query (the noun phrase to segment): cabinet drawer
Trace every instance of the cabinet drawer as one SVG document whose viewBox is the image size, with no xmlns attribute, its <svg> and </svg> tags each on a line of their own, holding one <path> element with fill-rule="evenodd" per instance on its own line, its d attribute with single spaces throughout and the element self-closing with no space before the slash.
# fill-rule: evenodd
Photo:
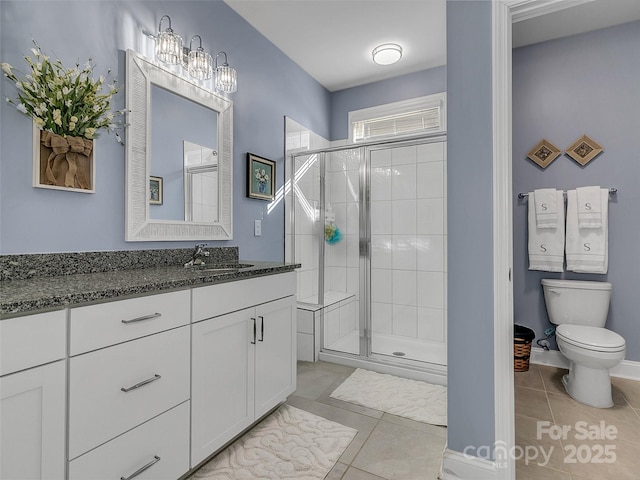
<svg viewBox="0 0 640 480">
<path fill-rule="evenodd" d="M 66 354 L 66 310 L 50 312 L 0 320 L 0 376 L 64 358 Z"/>
<path fill-rule="evenodd" d="M 151 420 L 74 460 L 69 463 L 69 480 L 106 479 L 128 478 L 141 468 L 153 462 L 146 470 L 135 476 L 135 480 L 175 480 L 189 470 L 189 402 L 185 402 L 169 411 Z"/>
<path fill-rule="evenodd" d="M 154 295 L 71 309 L 70 338 L 70 355 L 75 355 L 159 332 L 189 323 L 190 311 L 190 294 L 189 290 Z"/>
<path fill-rule="evenodd" d="M 280 274 L 209 286 L 194 288 L 192 292 L 192 316 L 194 322 L 250 307 L 270 301 L 296 294 L 296 272 L 289 272 Z"/>
<path fill-rule="evenodd" d="M 69 458 L 72 459 L 83 453 L 188 399 L 190 388 L 190 326 L 179 328 L 70 358 L 69 385 L 70 412 L 69 417 Z"/>
</svg>

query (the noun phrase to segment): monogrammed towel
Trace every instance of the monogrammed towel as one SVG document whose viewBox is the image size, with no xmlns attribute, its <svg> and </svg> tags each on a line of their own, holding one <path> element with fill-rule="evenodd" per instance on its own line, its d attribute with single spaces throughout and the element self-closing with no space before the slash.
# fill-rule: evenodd
<svg viewBox="0 0 640 480">
<path fill-rule="evenodd" d="M 558 197 L 556 189 L 535 189 L 533 195 L 529 194 L 529 203 L 533 202 L 535 206 L 536 222 L 537 228 L 556 228 L 558 223 L 558 208 L 564 208 L 563 196 L 560 197 L 561 202 L 558 206 Z"/>
<path fill-rule="evenodd" d="M 536 211 L 535 202 L 528 202 L 528 238 L 529 270 L 538 270 L 554 272 L 563 272 L 564 254 L 565 227 L 564 206 L 564 199 L 562 191 L 556 191 L 557 219 L 557 223 L 555 228 L 538 228 L 536 220 Z M 535 198 L 533 192 L 529 192 L 529 199 Z"/>
<path fill-rule="evenodd" d="M 580 187 L 576 188 L 577 204 L 578 226 L 580 229 L 587 228 L 602 228 L 602 223 L 601 188 L 598 186 L 589 186 L 587 187 Z M 604 203 L 608 205 L 608 196 Z"/>
<path fill-rule="evenodd" d="M 608 270 L 608 189 L 600 189 L 601 228 L 579 228 L 578 215 L 577 194 L 575 190 L 567 191 L 567 207 L 566 248 L 567 270 L 582 273 L 596 273 L 605 274 Z"/>
</svg>

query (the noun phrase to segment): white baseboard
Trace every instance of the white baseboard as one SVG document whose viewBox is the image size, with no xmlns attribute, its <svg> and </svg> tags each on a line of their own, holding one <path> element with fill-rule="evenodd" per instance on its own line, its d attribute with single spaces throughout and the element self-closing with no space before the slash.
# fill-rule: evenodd
<svg viewBox="0 0 640 480">
<path fill-rule="evenodd" d="M 559 368 L 569 368 L 569 363 L 563 355 L 557 350 L 549 350 L 547 351 L 539 347 L 532 347 L 531 350 L 530 362 L 534 364 L 551 366 Z"/>
<path fill-rule="evenodd" d="M 552 350 L 546 351 L 539 347 L 532 347 L 530 362 L 534 364 L 552 366 L 560 368 L 569 368 L 569 363 L 565 357 L 557 350 Z M 640 381 L 640 362 L 627 360 L 623 360 L 619 365 L 610 370 L 610 374 L 614 377 L 625 378 Z"/>
<path fill-rule="evenodd" d="M 440 480 L 495 480 L 499 478 L 498 468 L 494 462 L 447 449 L 443 454 L 443 459 L 442 470 L 440 476 Z"/>
</svg>

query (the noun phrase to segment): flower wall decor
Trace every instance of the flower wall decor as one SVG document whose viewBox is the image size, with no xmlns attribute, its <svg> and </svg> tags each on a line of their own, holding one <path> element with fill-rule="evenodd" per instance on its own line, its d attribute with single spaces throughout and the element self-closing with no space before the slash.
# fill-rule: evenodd
<svg viewBox="0 0 640 480">
<path fill-rule="evenodd" d="M 20 111 L 33 119 L 39 148 L 34 148 L 34 186 L 70 189 L 89 192 L 94 192 L 93 142 L 101 130 L 113 131 L 124 124 L 117 118 L 124 114 L 125 110 L 111 111 L 111 100 L 120 90 L 116 80 L 107 85 L 105 76 L 93 77 L 94 64 L 90 58 L 82 67 L 78 61 L 72 68 L 65 68 L 60 59 L 54 60 L 43 53 L 39 45 L 34 40 L 33 57 L 24 56 L 31 71 L 25 75 L 6 62 L 0 64 L 5 77 L 15 85 L 18 91 L 16 100 L 5 99 Z"/>
<path fill-rule="evenodd" d="M 266 200 L 274 200 L 275 196 L 275 172 L 276 166 L 275 162 L 258 156 L 251 153 L 247 153 L 248 169 L 248 184 L 247 197 Z"/>
</svg>

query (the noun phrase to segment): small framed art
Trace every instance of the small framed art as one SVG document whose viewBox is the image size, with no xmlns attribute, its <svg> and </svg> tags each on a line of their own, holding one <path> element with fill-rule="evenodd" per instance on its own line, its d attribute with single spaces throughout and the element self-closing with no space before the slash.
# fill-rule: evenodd
<svg viewBox="0 0 640 480">
<path fill-rule="evenodd" d="M 566 154 L 575 161 L 581 165 L 584 166 L 597 156 L 603 151 L 603 147 L 586 135 L 583 135 L 567 149 Z"/>
<path fill-rule="evenodd" d="M 150 176 L 149 179 L 149 193 L 150 191 L 149 204 L 152 205 L 163 205 L 163 178 L 161 177 Z"/>
<path fill-rule="evenodd" d="M 275 196 L 275 177 L 276 163 L 272 161 L 251 153 L 247 153 L 247 160 L 248 168 L 247 175 L 248 181 L 247 192 L 247 196 L 251 198 L 267 200 L 274 200 Z"/>
<path fill-rule="evenodd" d="M 527 157 L 539 166 L 544 169 L 558 157 L 561 153 L 558 148 L 546 139 L 542 139 L 527 155 Z"/>
</svg>

